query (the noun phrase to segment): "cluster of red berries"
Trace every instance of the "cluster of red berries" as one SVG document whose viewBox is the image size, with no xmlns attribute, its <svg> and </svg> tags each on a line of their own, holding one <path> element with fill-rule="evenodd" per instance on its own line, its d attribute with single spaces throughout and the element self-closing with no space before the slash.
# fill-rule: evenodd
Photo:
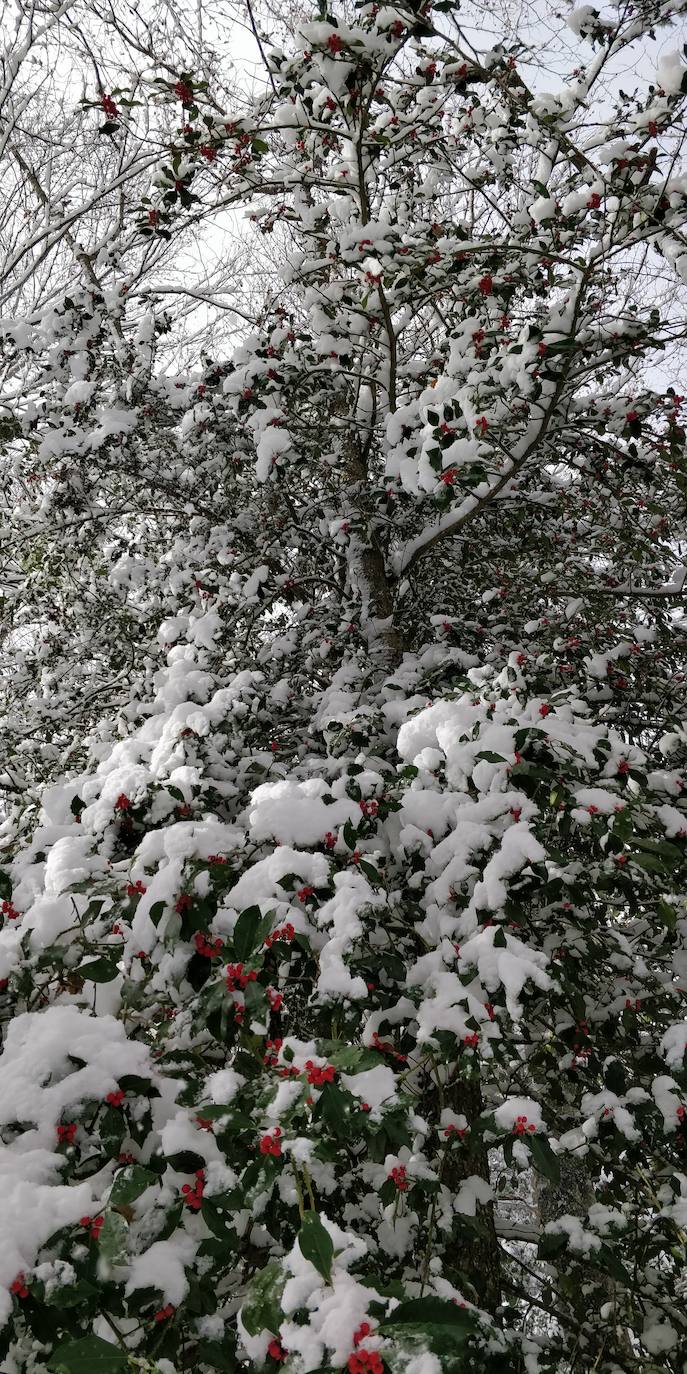
<svg viewBox="0 0 687 1374">
<path fill-rule="evenodd" d="M 275 1338 L 268 1345 L 267 1354 L 273 1359 L 279 1362 L 283 1361 L 287 1358 L 288 1352 L 281 1345 L 279 1340 Z"/>
<path fill-rule="evenodd" d="M 10 1292 L 18 1298 L 23 1299 L 29 1296 L 28 1289 L 26 1285 L 24 1272 L 22 1271 L 17 1276 L 10 1286 Z"/>
<path fill-rule="evenodd" d="M 536 1130 L 536 1126 L 532 1123 L 528 1123 L 528 1119 L 526 1115 L 518 1115 L 513 1128 L 513 1134 L 518 1135 L 522 1135 L 527 1132 L 534 1133 Z"/>
<path fill-rule="evenodd" d="M 183 80 L 179 80 L 173 87 L 174 93 L 184 106 L 189 106 L 193 104 L 193 92 L 191 87 Z"/>
<path fill-rule="evenodd" d="M 368 1321 L 363 1321 L 353 1335 L 353 1343 L 356 1348 L 372 1333 L 372 1328 Z"/>
<path fill-rule="evenodd" d="M 348 1368 L 349 1374 L 383 1374 L 383 1361 L 379 1352 L 362 1349 L 350 1355 L 348 1361 Z"/>
<path fill-rule="evenodd" d="M 223 941 L 218 936 L 211 944 L 206 938 L 203 932 L 197 932 L 194 936 L 194 943 L 198 954 L 205 957 L 210 958 L 218 957 L 221 953 L 223 948 Z"/>
<path fill-rule="evenodd" d="M 405 1166 L 401 1165 L 393 1168 L 387 1178 L 394 1183 L 399 1191 L 405 1191 L 409 1188 L 409 1183 L 407 1179 L 406 1170 Z"/>
<path fill-rule="evenodd" d="M 14 906 L 11 900 L 3 900 L 1 907 L 2 914 L 10 920 L 18 919 L 21 914 Z"/>
<path fill-rule="evenodd" d="M 157 1322 L 161 1322 L 173 1316 L 175 1310 L 172 1304 L 168 1303 L 167 1305 L 157 1311 L 154 1315 L 154 1320 Z"/>
<path fill-rule="evenodd" d="M 226 984 L 229 991 L 244 990 L 248 983 L 257 979 L 257 975 L 255 971 L 251 971 L 246 974 L 243 973 L 244 966 L 242 962 L 237 964 L 227 966 L 226 971 Z"/>
<path fill-rule="evenodd" d="M 271 1010 L 276 1013 L 280 1011 L 283 1005 L 284 998 L 282 993 L 278 992 L 270 986 L 267 990 L 267 995 L 270 1005 Z"/>
<path fill-rule="evenodd" d="M 306 885 L 297 891 L 297 897 L 300 902 L 305 902 L 307 898 L 313 896 L 315 891 L 314 886 Z"/>
<path fill-rule="evenodd" d="M 105 1101 L 111 1106 L 116 1107 L 120 1107 L 124 1101 L 125 1095 L 124 1090 L 118 1089 L 118 1090 L 111 1092 L 106 1095 Z"/>
<path fill-rule="evenodd" d="M 479 1041 L 479 1034 L 475 1031 L 464 1036 L 463 1043 L 470 1048 L 477 1048 Z"/>
<path fill-rule="evenodd" d="M 97 1242 L 99 1239 L 100 1232 L 104 1224 L 105 1216 L 99 1215 L 93 1218 L 86 1216 L 80 1217 L 80 1225 L 89 1229 L 90 1238 Z"/>
<path fill-rule="evenodd" d="M 56 1129 L 57 1137 L 59 1143 L 73 1144 L 78 1128 L 76 1123 L 67 1123 L 65 1124 L 59 1124 Z"/>
<path fill-rule="evenodd" d="M 214 854 L 208 855 L 208 862 L 214 864 L 218 864 L 222 865 L 227 863 L 226 857 L 220 855 Z M 200 387 L 198 389 L 200 392 Z"/>
<path fill-rule="evenodd" d="M 369 800 L 362 800 L 359 804 L 360 809 L 364 817 L 369 818 L 374 818 L 378 815 L 379 809 L 379 802 L 375 799 Z"/>
<path fill-rule="evenodd" d="M 400 1062 L 407 1062 L 407 1055 L 398 1052 L 390 1042 L 382 1041 L 376 1031 L 372 1036 L 372 1043 L 373 1047 L 382 1053 L 388 1054 Z"/>
<path fill-rule="evenodd" d="M 126 893 L 128 897 L 132 897 L 138 894 L 142 895 L 146 893 L 147 889 L 141 880 L 137 880 L 135 883 L 127 885 Z"/>
<path fill-rule="evenodd" d="M 126 794 L 122 793 L 118 797 L 114 805 L 114 809 L 120 811 L 128 811 L 131 807 L 132 803 Z"/>
<path fill-rule="evenodd" d="M 269 949 L 276 942 L 282 940 L 288 943 L 293 941 L 295 934 L 295 928 L 292 923 L 288 922 L 282 927 L 278 928 L 265 938 L 263 946 Z"/>
<path fill-rule="evenodd" d="M 279 1052 L 283 1043 L 283 1038 L 266 1039 L 266 1052 L 263 1058 L 263 1062 L 269 1067 L 273 1067 L 277 1065 Z"/>
<path fill-rule="evenodd" d="M 259 1149 L 261 1154 L 277 1157 L 281 1155 L 281 1132 L 280 1128 L 275 1127 L 271 1134 L 266 1134 L 260 1139 Z"/>
<path fill-rule="evenodd" d="M 119 110 L 113 98 L 106 94 L 101 97 L 101 105 L 106 116 L 110 119 L 117 119 L 119 116 Z"/>
<path fill-rule="evenodd" d="M 195 1185 L 186 1184 L 182 1186 L 181 1191 L 185 1204 L 192 1210 L 199 1211 L 201 1207 L 203 1197 L 205 1182 L 205 1173 L 202 1169 L 195 1172 Z"/>
<path fill-rule="evenodd" d="M 192 897 L 188 894 L 182 894 L 178 899 L 175 905 L 175 911 L 179 914 L 181 914 L 190 907 L 192 903 Z"/>
<path fill-rule="evenodd" d="M 305 1065 L 307 1081 L 309 1084 L 320 1087 L 327 1083 L 333 1082 L 336 1075 L 336 1070 L 334 1066 L 328 1065 L 324 1068 L 317 1066 L 311 1060 L 307 1060 Z"/>
<path fill-rule="evenodd" d="M 452 1135 L 456 1135 L 459 1139 L 463 1139 L 467 1133 L 467 1128 L 460 1128 L 451 1123 L 444 1131 L 444 1136 L 449 1139 Z"/>
</svg>

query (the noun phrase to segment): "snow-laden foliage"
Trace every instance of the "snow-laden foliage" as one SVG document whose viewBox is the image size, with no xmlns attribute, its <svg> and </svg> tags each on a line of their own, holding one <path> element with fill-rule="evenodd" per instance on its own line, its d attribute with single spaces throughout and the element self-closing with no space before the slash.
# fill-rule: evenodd
<svg viewBox="0 0 687 1374">
<path fill-rule="evenodd" d="M 385 1374 L 682 1373 L 685 1346 L 687 878 L 682 579 L 686 463 L 680 397 L 655 366 L 680 341 L 686 186 L 678 161 L 684 118 L 680 58 L 663 57 L 657 84 L 617 103 L 595 91 L 602 72 L 682 7 L 645 3 L 603 16 L 586 6 L 569 21 L 589 62 L 551 94 L 534 94 L 517 72 L 516 51 L 467 49 L 451 13 L 368 6 L 305 23 L 289 53 L 268 49 L 271 91 L 239 122 L 220 113 L 190 72 L 173 87 L 185 121 L 130 221 L 150 240 L 213 208 L 215 164 L 224 167 L 226 198 L 243 203 L 280 258 L 282 279 L 236 352 L 175 377 L 161 363 L 173 315 L 83 286 L 38 320 L 4 323 L 6 351 L 42 379 L 19 404 L 4 452 L 2 701 L 6 808 L 2 848 L 0 1350 L 8 1374 L 287 1370 Z M 658 306 L 650 253 L 672 284 Z"/>
</svg>

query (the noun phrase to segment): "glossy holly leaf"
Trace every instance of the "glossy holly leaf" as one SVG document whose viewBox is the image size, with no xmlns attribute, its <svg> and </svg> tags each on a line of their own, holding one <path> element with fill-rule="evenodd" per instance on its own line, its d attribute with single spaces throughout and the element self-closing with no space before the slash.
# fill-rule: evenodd
<svg viewBox="0 0 687 1374">
<path fill-rule="evenodd" d="M 79 1340 L 69 1342 L 59 1347 L 48 1361 L 48 1368 L 55 1374 L 127 1374 L 129 1364 L 127 1355 L 116 1346 L 96 1336 L 90 1336 Z"/>
<path fill-rule="evenodd" d="M 98 1248 L 101 1255 L 106 1259 L 115 1264 L 124 1260 L 127 1254 L 128 1234 L 128 1226 L 123 1216 L 119 1213 L 113 1211 L 106 1214 L 104 1223 L 100 1231 Z"/>
<path fill-rule="evenodd" d="M 256 949 L 262 946 L 265 938 L 272 930 L 275 919 L 275 913 L 271 911 L 263 915 L 259 907 L 255 905 L 242 911 L 237 919 L 232 938 L 235 953 L 238 960 L 243 961 L 247 960 Z"/>
<path fill-rule="evenodd" d="M 280 1300 L 286 1277 L 285 1273 L 278 1261 L 270 1261 L 260 1273 L 252 1280 L 247 1297 L 241 1309 L 241 1319 L 249 1335 L 256 1335 L 265 1329 L 276 1333 L 282 1319 Z"/>
<path fill-rule="evenodd" d="M 537 1171 L 552 1182 L 557 1183 L 560 1178 L 560 1166 L 557 1158 L 552 1149 L 546 1136 L 538 1134 L 532 1134 L 522 1138 L 530 1150 Z"/>
<path fill-rule="evenodd" d="M 77 976 L 87 981 L 92 981 L 98 983 L 107 983 L 112 981 L 119 975 L 120 971 L 114 961 L 101 957 L 80 966 L 74 971 Z"/>
<path fill-rule="evenodd" d="M 127 1205 L 136 1200 L 150 1185 L 156 1181 L 156 1175 L 139 1165 L 134 1165 L 128 1167 L 117 1174 L 112 1189 L 109 1201 L 112 1206 L 118 1206 Z"/>
<path fill-rule="evenodd" d="M 334 1252 L 333 1242 L 330 1235 L 315 1212 L 309 1212 L 304 1215 L 298 1237 L 298 1245 L 304 1257 L 310 1261 L 327 1283 L 331 1282 L 331 1269 Z"/>
</svg>

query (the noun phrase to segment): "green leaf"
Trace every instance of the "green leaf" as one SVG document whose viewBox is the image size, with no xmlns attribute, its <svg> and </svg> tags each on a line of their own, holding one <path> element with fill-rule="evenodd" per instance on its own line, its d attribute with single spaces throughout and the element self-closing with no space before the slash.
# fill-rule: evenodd
<svg viewBox="0 0 687 1374">
<path fill-rule="evenodd" d="M 604 1082 L 611 1091 L 618 1094 L 624 1094 L 627 1089 L 627 1079 L 625 1069 L 621 1061 L 616 1058 L 612 1058 L 606 1064 L 604 1070 Z"/>
<path fill-rule="evenodd" d="M 394 1374 L 405 1374 L 412 1357 L 429 1351 L 437 1357 L 442 1374 L 466 1374 L 465 1341 L 474 1329 L 475 1319 L 471 1311 L 438 1298 L 430 1297 L 401 1303 L 381 1325 L 379 1329 L 386 1339 L 384 1351 L 385 1363 Z"/>
<path fill-rule="evenodd" d="M 610 1277 L 628 1287 L 633 1288 L 633 1279 L 618 1257 L 610 1247 L 602 1243 L 600 1249 L 592 1256 L 596 1264 L 607 1272 Z"/>
<path fill-rule="evenodd" d="M 107 983 L 112 981 L 118 976 L 119 972 L 116 964 L 111 960 L 101 957 L 82 965 L 75 970 L 76 975 L 88 981 L 93 981 L 97 983 Z"/>
<path fill-rule="evenodd" d="M 224 1343 L 212 1341 L 202 1341 L 196 1347 L 195 1354 L 196 1366 L 207 1364 L 212 1368 L 220 1371 L 224 1374 L 231 1374 L 238 1368 L 234 1354 Z"/>
<path fill-rule="evenodd" d="M 345 843 L 350 850 L 355 850 L 357 843 L 357 832 L 354 828 L 349 818 L 343 826 L 342 835 Z"/>
<path fill-rule="evenodd" d="M 316 1106 L 316 1116 L 322 1116 L 336 1136 L 341 1137 L 347 1130 L 346 1100 L 342 1092 L 332 1083 L 325 1083 Z"/>
<path fill-rule="evenodd" d="M 661 924 L 671 930 L 675 929 L 677 920 L 677 909 L 668 903 L 660 898 L 657 903 L 657 914 Z"/>
<path fill-rule="evenodd" d="M 128 1226 L 123 1216 L 116 1212 L 108 1212 L 99 1234 L 99 1252 L 106 1259 L 113 1263 L 117 1263 L 126 1258 L 128 1238 Z"/>
<path fill-rule="evenodd" d="M 490 751 L 481 751 L 476 756 L 476 761 L 481 760 L 493 763 L 505 763 L 508 761 L 498 754 Z"/>
<path fill-rule="evenodd" d="M 164 901 L 158 901 L 152 905 L 148 913 L 149 918 L 154 926 L 157 927 L 164 912 L 166 905 Z"/>
<path fill-rule="evenodd" d="M 182 1150 L 170 1155 L 166 1156 L 167 1162 L 171 1168 L 178 1172 L 187 1173 L 194 1173 L 199 1170 L 204 1168 L 206 1162 L 203 1156 L 191 1150 Z"/>
<path fill-rule="evenodd" d="M 665 876 L 668 871 L 668 865 L 666 860 L 656 855 L 648 853 L 631 853 L 628 857 L 632 863 L 636 864 L 648 872 Z"/>
<path fill-rule="evenodd" d="M 377 1067 L 379 1063 L 379 1055 L 377 1051 L 355 1046 L 342 1047 L 330 1052 L 324 1042 L 322 1049 L 322 1053 L 327 1055 L 328 1062 L 342 1071 L 354 1073 Z"/>
<path fill-rule="evenodd" d="M 242 911 L 237 920 L 232 937 L 234 949 L 238 960 L 245 961 L 250 957 L 254 950 L 262 945 L 266 936 L 271 932 L 275 918 L 275 911 L 270 911 L 263 916 L 259 907 L 255 905 Z"/>
<path fill-rule="evenodd" d="M 128 1357 L 122 1350 L 97 1336 L 90 1336 L 83 1339 L 66 1343 L 58 1348 L 48 1362 L 48 1368 L 56 1374 L 126 1374 L 128 1367 Z"/>
<path fill-rule="evenodd" d="M 111 1192 L 109 1201 L 112 1206 L 128 1205 L 139 1197 L 150 1185 L 156 1181 L 156 1175 L 139 1165 L 134 1165 L 128 1167 L 117 1174 Z"/>
<path fill-rule="evenodd" d="M 266 1329 L 274 1333 L 278 1331 L 282 1316 L 280 1303 L 281 1295 L 286 1279 L 286 1275 L 278 1261 L 273 1260 L 252 1280 L 247 1298 L 241 1309 L 241 1319 L 249 1335 L 256 1335 Z"/>
<path fill-rule="evenodd" d="M 560 1178 L 560 1165 L 545 1135 L 533 1134 L 522 1137 L 529 1148 L 537 1171 L 552 1182 L 557 1183 Z"/>
<path fill-rule="evenodd" d="M 83 1279 L 74 1284 L 58 1286 L 50 1292 L 45 1294 L 43 1299 L 47 1305 L 59 1308 L 75 1307 L 98 1295 L 99 1289 L 87 1280 Z"/>
<path fill-rule="evenodd" d="M 425 1298 L 413 1299 L 400 1303 L 381 1325 L 381 1330 L 401 1324 L 410 1324 L 414 1326 L 430 1323 L 434 1326 L 445 1325 L 466 1330 L 474 1326 L 474 1317 L 471 1311 L 446 1300 L 431 1296 Z"/>
<path fill-rule="evenodd" d="M 540 1237 L 538 1248 L 538 1258 L 545 1260 L 556 1257 L 566 1249 L 568 1242 L 568 1235 L 563 1231 L 550 1233 L 546 1232 Z"/>
<path fill-rule="evenodd" d="M 304 1216 L 298 1238 L 299 1247 L 305 1259 L 309 1260 L 327 1283 L 331 1283 L 331 1268 L 334 1251 L 333 1240 L 315 1212 L 309 1212 Z"/>
<path fill-rule="evenodd" d="M 380 883 L 380 875 L 377 869 L 369 863 L 363 860 L 361 860 L 359 865 L 360 869 L 368 879 L 371 882 L 375 885 Z"/>
<path fill-rule="evenodd" d="M 149 1079 L 140 1075 L 129 1074 L 125 1074 L 118 1079 L 119 1087 L 128 1093 L 140 1093 L 148 1097 L 159 1096 L 159 1090 L 152 1085 Z"/>
</svg>

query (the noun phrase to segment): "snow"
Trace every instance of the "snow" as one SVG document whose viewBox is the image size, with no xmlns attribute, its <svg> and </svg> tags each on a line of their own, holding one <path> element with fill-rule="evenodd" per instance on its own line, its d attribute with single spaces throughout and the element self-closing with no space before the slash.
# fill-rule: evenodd
<svg viewBox="0 0 687 1374">
<path fill-rule="evenodd" d="M 544 1128 L 540 1105 L 529 1097 L 511 1097 L 497 1107 L 494 1113 L 494 1117 L 497 1125 L 502 1130 L 511 1131 L 515 1125 L 518 1117 L 526 1117 L 528 1124 L 534 1124 L 538 1131 Z"/>
<path fill-rule="evenodd" d="M 185 1270 L 195 1256 L 200 1241 L 181 1228 L 167 1240 L 155 1242 L 142 1254 L 131 1259 L 125 1292 L 129 1293 L 152 1286 L 160 1292 L 164 1303 L 170 1303 L 175 1307 L 182 1303 L 189 1290 L 189 1285 Z"/>
<path fill-rule="evenodd" d="M 425 1351 L 417 1354 L 410 1357 L 405 1365 L 405 1374 L 441 1374 L 442 1368 L 441 1363 L 438 1356 L 429 1351 Z"/>
<path fill-rule="evenodd" d="M 566 1214 L 547 1224 L 544 1228 L 544 1233 L 554 1235 L 564 1233 L 568 1238 L 569 1248 L 577 1254 L 588 1256 L 601 1248 L 601 1240 L 591 1232 L 585 1229 L 582 1220 L 578 1217 Z"/>
<path fill-rule="evenodd" d="M 253 838 L 259 840 L 275 837 L 283 844 L 308 846 L 320 842 L 327 832 L 335 832 L 349 820 L 355 825 L 361 820 L 358 803 L 346 797 L 340 797 L 329 805 L 321 799 L 326 795 L 331 795 L 331 790 L 322 779 L 312 778 L 304 782 L 283 781 L 261 784 L 252 794 L 249 821 Z"/>
<path fill-rule="evenodd" d="M 556 202 L 551 198 L 543 196 L 539 198 L 529 207 L 532 218 L 536 223 L 540 223 L 555 216 L 557 212 Z"/>
<path fill-rule="evenodd" d="M 654 1320 L 646 1321 L 641 1332 L 641 1342 L 651 1355 L 659 1355 L 674 1349 L 678 1344 L 680 1338 L 677 1330 L 666 1318 L 657 1315 Z"/>
<path fill-rule="evenodd" d="M 206 1082 L 206 1087 L 211 1100 L 215 1104 L 230 1104 L 245 1081 L 243 1077 L 232 1069 L 228 1068 L 211 1073 Z"/>
<path fill-rule="evenodd" d="M 584 5 L 573 10 L 568 16 L 566 21 L 569 28 L 578 36 L 585 36 L 588 32 L 592 31 L 598 22 L 598 11 L 592 5 Z"/>
<path fill-rule="evenodd" d="M 453 1200 L 453 1207 L 456 1212 L 473 1217 L 477 1215 L 477 1205 L 485 1205 L 494 1200 L 495 1195 L 489 1183 L 479 1175 L 472 1175 L 461 1182 Z"/>
<path fill-rule="evenodd" d="M 380 1108 L 392 1106 L 397 1100 L 396 1080 L 393 1070 L 388 1066 L 381 1064 L 379 1066 L 354 1074 L 342 1074 L 342 1083 L 352 1094 L 368 1104 L 372 1112 Z"/>
<path fill-rule="evenodd" d="M 546 955 L 530 947 L 509 933 L 505 936 L 506 948 L 499 948 L 494 944 L 495 928 L 491 927 L 481 931 L 461 945 L 460 967 L 476 966 L 483 986 L 492 993 L 502 986 L 506 994 L 506 1005 L 510 1015 L 515 1020 L 519 1020 L 523 1013 L 519 997 L 528 980 L 540 989 L 545 990 L 551 986 L 551 980 L 545 968 L 548 961 Z"/>
<path fill-rule="evenodd" d="M 677 49 L 662 55 L 657 62 L 657 77 L 659 86 L 669 94 L 679 94 L 683 88 L 682 84 L 687 73 L 687 67 L 683 60 L 682 54 Z"/>
<path fill-rule="evenodd" d="M 320 952 L 317 990 L 319 999 L 324 1002 L 345 999 L 361 1001 L 368 997 L 367 983 L 362 976 L 351 974 L 344 960 L 365 933 L 358 913 L 362 907 L 381 908 L 385 905 L 384 895 L 374 891 L 365 877 L 358 872 L 339 872 L 334 877 L 335 895 L 321 906 L 317 914 L 318 926 L 327 930 L 327 940 Z"/>
<path fill-rule="evenodd" d="M 0 1062 L 0 1127 L 21 1121 L 23 1129 L 0 1150 L 0 1321 L 4 1322 L 12 1309 L 8 1289 L 19 1271 L 29 1272 L 39 1250 L 53 1233 L 93 1211 L 94 1201 L 91 1184 L 62 1185 L 59 1176 L 65 1160 L 55 1152 L 57 1124 L 90 1100 L 101 1102 L 108 1092 L 116 1090 L 121 1075 L 132 1074 L 158 1080 L 145 1045 L 127 1040 L 123 1024 L 110 1016 L 92 1016 L 72 1006 L 51 1006 L 40 1012 L 24 1012 L 9 1023 Z M 82 1061 L 82 1067 L 76 1067 L 73 1061 Z"/>
<path fill-rule="evenodd" d="M 670 1068 L 679 1069 L 683 1067 L 684 1056 L 687 1045 L 687 1020 L 670 1026 L 663 1034 L 659 1042 L 658 1050 Z"/>
</svg>

